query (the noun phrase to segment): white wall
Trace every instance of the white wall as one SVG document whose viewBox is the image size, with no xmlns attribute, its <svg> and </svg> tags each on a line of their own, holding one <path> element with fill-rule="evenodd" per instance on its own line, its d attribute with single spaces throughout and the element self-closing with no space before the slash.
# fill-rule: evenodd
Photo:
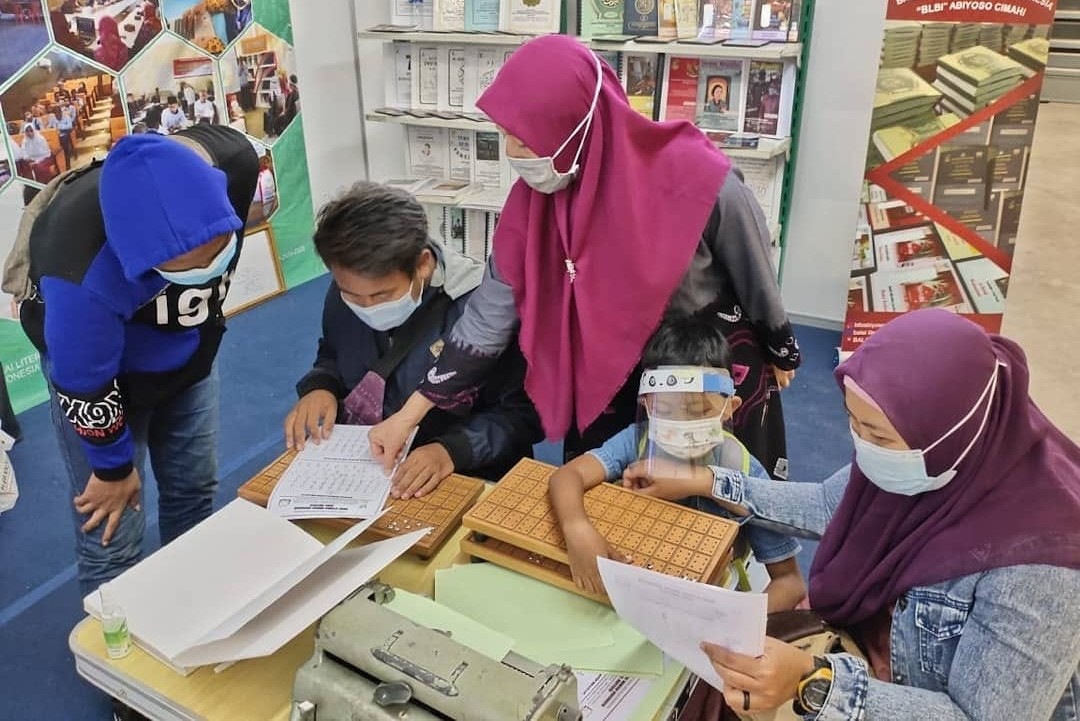
<svg viewBox="0 0 1080 721">
<path fill-rule="evenodd" d="M 816 0 L 811 45 L 805 84 L 796 170 L 793 186 L 781 285 L 786 307 L 796 320 L 829 327 L 841 324 L 845 313 L 857 206 L 861 189 L 885 13 L 885 0 Z"/>
<path fill-rule="evenodd" d="M 300 87 L 305 139 L 314 206 L 318 208 L 338 190 L 358 180 L 365 179 L 365 157 L 352 29 L 349 21 L 351 0 L 319 0 L 317 9 L 309 0 L 290 0 L 297 71 Z M 363 26 L 371 25 L 361 18 L 357 23 Z"/>
<path fill-rule="evenodd" d="M 839 326 L 845 311 L 854 226 L 868 136 L 876 72 L 884 22 L 885 0 L 817 0 L 810 61 L 807 70 L 798 162 L 794 182 L 783 276 L 783 292 L 788 311 L 798 320 L 826 326 Z M 318 206 L 337 189 L 365 176 L 365 161 L 374 180 L 400 175 L 405 166 L 404 129 L 385 123 L 367 123 L 366 146 L 354 62 L 359 61 L 365 108 L 370 109 L 384 104 L 382 41 L 364 41 L 355 47 L 349 24 L 348 0 L 322 0 L 316 13 L 302 0 L 292 0 L 293 24 L 314 203 Z M 388 0 L 355 0 L 358 30 L 389 21 Z"/>
</svg>

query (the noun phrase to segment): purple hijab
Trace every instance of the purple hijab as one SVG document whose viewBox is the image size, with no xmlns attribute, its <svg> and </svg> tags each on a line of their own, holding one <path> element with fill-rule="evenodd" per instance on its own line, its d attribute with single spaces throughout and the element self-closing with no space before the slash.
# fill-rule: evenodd
<svg viewBox="0 0 1080 721">
<path fill-rule="evenodd" d="M 869 481 L 853 462 L 848 487 L 817 551 L 810 572 L 810 601 L 813 608 L 835 625 L 850 625 L 866 621 L 891 605 L 906 590 L 1000 567 L 1024 564 L 1044 564 L 1080 569 L 1080 449 L 1045 417 L 1028 395 L 1029 371 L 1020 346 L 1003 337 L 986 334 L 979 326 L 948 311 L 932 309 L 909 313 L 885 325 L 835 372 L 839 383 L 849 376 L 877 403 L 910 448 L 925 448 L 941 437 L 973 408 L 994 372 L 1000 373 L 986 426 L 950 483 L 938 490 L 910 497 L 884 492 Z M 928 473 L 938 475 L 950 467 L 971 441 L 983 417 L 984 404 L 978 413 L 925 456 Z"/>
</svg>

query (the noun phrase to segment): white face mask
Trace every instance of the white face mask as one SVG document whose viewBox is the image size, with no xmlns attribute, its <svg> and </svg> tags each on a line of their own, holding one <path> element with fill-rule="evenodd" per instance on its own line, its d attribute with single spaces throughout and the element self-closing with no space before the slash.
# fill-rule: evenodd
<svg viewBox="0 0 1080 721">
<path fill-rule="evenodd" d="M 228 268 L 237 250 L 237 237 L 235 232 L 226 245 L 210 262 L 206 267 L 189 269 L 182 271 L 170 271 L 155 269 L 158 274 L 166 280 L 177 285 L 196 286 L 204 285 L 224 275 Z"/>
<path fill-rule="evenodd" d="M 413 283 L 411 283 L 408 291 L 401 297 L 397 299 L 368 307 L 364 307 L 350 302 L 342 293 L 342 300 L 360 320 L 374 330 L 379 331 L 386 331 L 399 327 L 404 324 L 420 304 L 423 292 L 423 281 L 421 287 L 421 292 L 417 298 L 412 296 Z"/>
<path fill-rule="evenodd" d="M 659 446 L 668 455 L 681 460 L 692 460 L 703 457 L 721 446 L 724 441 L 724 412 L 715 417 L 691 420 L 676 420 L 649 418 L 649 438 Z"/>
<path fill-rule="evenodd" d="M 589 110 L 585 117 L 551 156 L 532 158 L 508 158 L 508 162 L 526 184 L 538 192 L 550 194 L 566 188 L 573 181 L 579 169 L 578 163 L 592 122 L 602 86 L 603 76 L 602 66 L 597 56 L 596 60 L 597 74 L 597 81 L 593 99 Z M 570 169 L 564 173 L 560 173 L 555 167 L 554 158 L 559 156 L 569 143 L 580 133 L 582 137 Z"/>
<path fill-rule="evenodd" d="M 884 491 L 901 495 L 911 496 L 940 489 L 949 483 L 957 474 L 957 467 L 974 446 L 981 435 L 988 420 L 998 376 L 997 365 L 992 377 L 972 409 L 952 428 L 925 449 L 897 450 L 883 448 L 860 438 L 852 427 L 851 431 L 855 446 L 855 462 L 861 472 L 873 483 Z M 925 463 L 925 455 L 964 425 L 977 411 L 985 400 L 986 405 L 981 424 L 968 445 L 949 469 L 937 476 L 929 476 Z"/>
</svg>

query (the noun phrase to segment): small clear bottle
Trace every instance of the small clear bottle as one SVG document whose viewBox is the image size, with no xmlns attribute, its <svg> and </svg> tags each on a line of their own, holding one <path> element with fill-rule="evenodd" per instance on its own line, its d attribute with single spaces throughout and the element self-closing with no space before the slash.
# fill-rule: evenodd
<svg viewBox="0 0 1080 721">
<path fill-rule="evenodd" d="M 131 652 L 131 642 L 125 613 L 112 594 L 108 584 L 103 584 L 99 590 L 101 609 L 101 619 L 108 658 L 113 659 L 120 659 L 125 657 Z"/>
</svg>

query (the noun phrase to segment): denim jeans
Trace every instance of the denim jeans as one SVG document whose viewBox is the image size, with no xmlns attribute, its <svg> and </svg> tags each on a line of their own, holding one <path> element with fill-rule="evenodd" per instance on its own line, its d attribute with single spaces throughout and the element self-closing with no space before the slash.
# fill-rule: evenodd
<svg viewBox="0 0 1080 721">
<path fill-rule="evenodd" d="M 135 442 L 135 464 L 145 488 L 147 454 L 158 486 L 158 519 L 161 544 L 168 543 L 210 515 L 217 486 L 217 448 L 219 379 L 215 367 L 209 376 L 166 402 L 151 408 L 129 411 L 127 421 Z M 80 588 L 84 596 L 140 561 L 145 524 L 145 505 L 139 510 L 125 509 L 108 548 L 101 545 L 105 522 L 85 535 L 80 529 L 89 517 L 77 512 L 72 505 Z M 92 473 L 80 440 L 58 406 L 55 390 L 50 387 L 51 417 L 69 479 L 71 491 L 67 502 L 84 491 Z"/>
</svg>

